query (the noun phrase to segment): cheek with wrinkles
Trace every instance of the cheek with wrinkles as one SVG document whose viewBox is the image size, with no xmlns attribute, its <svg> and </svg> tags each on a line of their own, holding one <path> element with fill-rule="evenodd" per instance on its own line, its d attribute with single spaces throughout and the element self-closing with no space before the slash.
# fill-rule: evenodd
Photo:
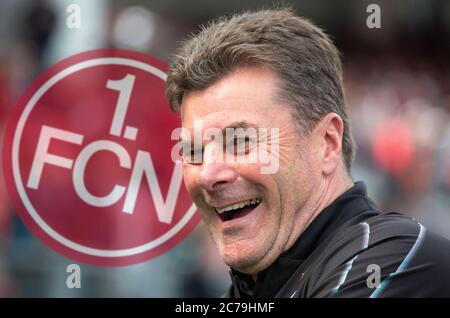
<svg viewBox="0 0 450 318">
<path fill-rule="evenodd" d="M 199 184 L 196 180 L 196 174 L 192 173 L 189 168 L 185 168 L 183 177 L 184 181 L 184 185 L 186 188 L 191 197 L 197 205 L 197 203 L 199 194 L 200 194 L 200 189 L 197 185 Z"/>
</svg>

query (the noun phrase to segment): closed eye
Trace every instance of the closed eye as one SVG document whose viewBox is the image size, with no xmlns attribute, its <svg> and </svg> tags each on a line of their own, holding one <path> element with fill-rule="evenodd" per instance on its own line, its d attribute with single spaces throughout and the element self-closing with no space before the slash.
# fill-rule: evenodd
<svg viewBox="0 0 450 318">
<path fill-rule="evenodd" d="M 188 145 L 180 148 L 180 154 L 182 157 L 184 162 L 192 164 L 201 164 L 203 160 L 203 149 L 194 149 L 193 146 Z"/>
<path fill-rule="evenodd" d="M 226 151 L 235 155 L 239 155 L 248 154 L 250 150 L 251 144 L 251 139 L 248 135 L 243 137 L 234 137 L 232 141 L 228 144 L 226 148 L 227 148 Z"/>
</svg>

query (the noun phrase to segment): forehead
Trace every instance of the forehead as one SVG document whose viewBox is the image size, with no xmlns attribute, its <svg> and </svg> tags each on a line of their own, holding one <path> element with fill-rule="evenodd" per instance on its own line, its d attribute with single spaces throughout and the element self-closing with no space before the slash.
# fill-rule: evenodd
<svg viewBox="0 0 450 318">
<path fill-rule="evenodd" d="M 273 116 L 275 111 L 280 111 L 280 105 L 277 104 L 275 96 L 277 80 L 272 71 L 266 68 L 258 67 L 253 67 L 249 68 L 242 68 L 228 75 L 224 78 L 203 90 L 191 91 L 185 94 L 181 109 L 182 126 L 189 129 L 193 127 L 195 121 L 201 120 L 203 125 L 222 128 L 233 122 L 242 120 L 255 125 L 264 124 L 270 116 Z"/>
</svg>

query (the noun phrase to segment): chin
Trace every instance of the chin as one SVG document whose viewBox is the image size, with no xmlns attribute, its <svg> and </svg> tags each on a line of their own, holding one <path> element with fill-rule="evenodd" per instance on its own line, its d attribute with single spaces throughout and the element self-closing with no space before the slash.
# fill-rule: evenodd
<svg viewBox="0 0 450 318">
<path fill-rule="evenodd" d="M 230 267 L 240 272 L 251 275 L 256 274 L 260 271 L 264 269 L 262 263 L 263 258 L 266 253 L 263 253 L 260 248 L 251 247 L 247 245 L 244 248 L 243 244 L 233 244 L 233 246 L 222 246 L 219 248 L 219 252 L 225 264 Z"/>
</svg>

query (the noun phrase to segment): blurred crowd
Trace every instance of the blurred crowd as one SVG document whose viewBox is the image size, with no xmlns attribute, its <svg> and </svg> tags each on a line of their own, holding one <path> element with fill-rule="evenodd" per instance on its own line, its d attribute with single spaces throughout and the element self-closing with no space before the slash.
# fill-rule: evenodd
<svg viewBox="0 0 450 318">
<path fill-rule="evenodd" d="M 424 8 L 445 16 L 440 24 L 426 25 L 430 18 L 422 13 L 409 13 L 418 19 L 417 24 L 433 33 L 438 27 L 440 36 L 428 38 L 413 36 L 417 30 L 386 22 L 390 29 L 373 30 L 377 34 L 370 45 L 351 39 L 361 39 L 360 29 L 364 27 L 366 12 L 362 9 L 359 22 L 352 29 L 338 24 L 339 17 L 329 12 L 315 15 L 321 6 L 309 4 L 304 9 L 314 21 L 325 28 L 335 39 L 343 54 L 345 87 L 354 138 L 358 147 L 353 173 L 354 180 L 364 180 L 371 195 L 380 207 L 388 211 L 399 211 L 415 218 L 429 228 L 450 238 L 450 61 L 450 6 L 444 1 L 428 1 L 430 8 L 421 1 L 416 1 Z M 9 112 L 25 88 L 43 69 L 62 58 L 85 50 L 106 47 L 123 47 L 143 51 L 167 61 L 181 39 L 196 29 L 196 25 L 222 13 L 258 7 L 253 1 L 249 7 L 242 8 L 232 1 L 236 8 L 210 8 L 202 11 L 205 1 L 194 1 L 200 14 L 196 16 L 192 8 L 181 14 L 176 1 L 168 1 L 165 8 L 154 1 L 81 1 L 5 0 L 0 3 L 0 137 L 2 137 Z M 64 297 L 137 297 L 220 296 L 228 282 L 228 274 L 203 226 L 199 227 L 188 239 L 166 254 L 148 262 L 122 268 L 101 268 L 82 264 L 83 288 L 71 290 L 66 287 L 66 266 L 72 262 L 47 248 L 30 233 L 16 215 L 8 199 L 0 169 L 0 282 L 0 297 L 21 296 Z M 69 3 L 78 3 L 82 9 L 81 29 L 68 30 L 65 24 L 67 15 L 66 8 Z M 405 37 L 407 41 L 386 40 L 384 34 L 394 31 L 397 37 Z M 293 6 L 303 13 L 301 5 L 296 1 L 292 1 Z M 388 15 L 395 21 L 395 13 L 388 11 Z"/>
<path fill-rule="evenodd" d="M 354 176 L 366 181 L 376 202 L 387 211 L 399 211 L 415 218 L 431 229 L 450 238 L 450 73 L 449 65 L 440 65 L 429 59 L 406 56 L 386 56 L 369 59 L 356 59 L 346 65 L 345 84 L 352 122 L 353 132 L 358 148 Z"/>
</svg>

